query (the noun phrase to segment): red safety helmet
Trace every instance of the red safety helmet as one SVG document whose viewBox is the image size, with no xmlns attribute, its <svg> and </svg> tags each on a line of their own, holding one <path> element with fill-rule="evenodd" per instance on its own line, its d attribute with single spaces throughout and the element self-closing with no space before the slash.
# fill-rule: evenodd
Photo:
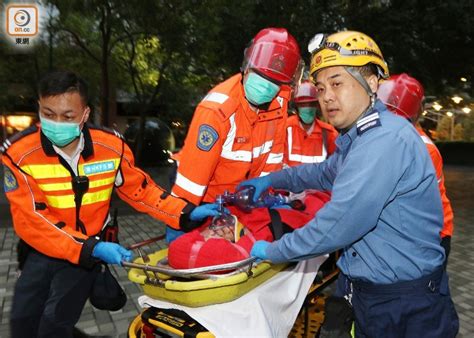
<svg viewBox="0 0 474 338">
<path fill-rule="evenodd" d="M 413 122 L 416 121 L 423 108 L 424 94 L 424 89 L 419 81 L 405 73 L 391 76 L 388 80 L 382 82 L 379 87 L 377 93 L 377 97 L 394 113 L 409 119 Z"/>
<path fill-rule="evenodd" d="M 317 103 L 317 91 L 316 86 L 309 81 L 305 80 L 296 88 L 295 93 L 293 98 L 293 102 L 297 105 L 299 104 L 310 103 Z"/>
<path fill-rule="evenodd" d="M 296 83 L 300 78 L 302 73 L 303 67 L 298 44 L 293 36 L 284 28 L 264 28 L 254 37 L 249 46 L 244 52 L 244 59 L 241 71 L 245 72 L 250 69 L 254 70 L 264 76 L 281 83 L 290 84 Z"/>
</svg>

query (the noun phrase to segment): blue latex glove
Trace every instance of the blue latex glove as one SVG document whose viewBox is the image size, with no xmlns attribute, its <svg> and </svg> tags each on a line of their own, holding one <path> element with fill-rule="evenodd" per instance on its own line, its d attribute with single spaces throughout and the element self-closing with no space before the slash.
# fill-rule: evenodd
<svg viewBox="0 0 474 338">
<path fill-rule="evenodd" d="M 174 228 L 166 227 L 166 243 L 169 244 L 185 233 L 185 232 L 173 229 Z"/>
<path fill-rule="evenodd" d="M 271 243 L 263 240 L 260 240 L 255 242 L 255 243 L 252 247 L 250 254 L 252 257 L 256 257 L 262 260 L 267 260 L 268 258 L 266 251 L 267 249 L 270 244 Z"/>
<path fill-rule="evenodd" d="M 268 175 L 262 177 L 254 178 L 242 182 L 238 185 L 237 189 L 241 188 L 243 186 L 254 186 L 255 188 L 255 192 L 253 198 L 253 202 L 256 202 L 262 193 L 268 189 L 271 185 L 272 183 L 270 178 Z"/>
<path fill-rule="evenodd" d="M 190 221 L 200 221 L 208 217 L 212 217 L 217 216 L 220 214 L 218 205 L 214 203 L 210 204 L 203 204 L 205 205 L 198 206 L 194 209 L 192 211 L 189 216 Z"/>
<path fill-rule="evenodd" d="M 101 260 L 109 264 L 114 264 L 121 265 L 121 261 L 130 261 L 133 256 L 132 252 L 128 250 L 116 243 L 106 242 L 98 242 L 95 246 L 92 252 L 92 256 Z"/>
</svg>

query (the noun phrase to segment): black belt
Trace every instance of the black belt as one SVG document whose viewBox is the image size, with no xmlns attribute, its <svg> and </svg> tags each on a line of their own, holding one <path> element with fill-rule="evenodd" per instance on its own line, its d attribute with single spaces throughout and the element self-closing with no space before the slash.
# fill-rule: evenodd
<svg viewBox="0 0 474 338">
<path fill-rule="evenodd" d="M 373 294 L 383 294 L 398 293 L 411 294 L 429 292 L 439 292 L 441 283 L 445 270 L 441 267 L 434 272 L 415 280 L 405 281 L 389 284 L 375 284 L 370 282 L 358 281 L 352 281 L 353 289 L 360 292 L 365 292 Z"/>
</svg>

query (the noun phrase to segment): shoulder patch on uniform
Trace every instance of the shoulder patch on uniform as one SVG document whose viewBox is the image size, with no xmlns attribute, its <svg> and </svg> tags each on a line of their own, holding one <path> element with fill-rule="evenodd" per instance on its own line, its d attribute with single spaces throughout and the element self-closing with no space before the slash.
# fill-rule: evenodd
<svg viewBox="0 0 474 338">
<path fill-rule="evenodd" d="M 90 129 L 94 129 L 103 131 L 107 133 L 112 134 L 122 139 L 123 139 L 123 135 L 121 134 L 117 131 L 115 129 L 103 126 L 99 126 L 94 124 L 88 124 L 88 126 Z"/>
<path fill-rule="evenodd" d="M 197 146 L 198 148 L 204 151 L 209 151 L 213 146 L 218 139 L 218 134 L 216 130 L 212 127 L 206 124 L 204 124 L 199 127 Z"/>
<path fill-rule="evenodd" d="M 0 149 L 2 153 L 8 149 L 12 144 L 24 137 L 31 134 L 35 133 L 38 129 L 37 125 L 33 125 L 15 134 L 9 138 L 4 141 Z"/>
<path fill-rule="evenodd" d="M 5 193 L 7 193 L 16 190 L 18 187 L 18 183 L 12 171 L 6 166 L 4 166 L 4 189 Z"/>
<path fill-rule="evenodd" d="M 358 135 L 361 135 L 367 131 L 371 129 L 382 125 L 379 117 L 379 113 L 377 111 L 375 112 L 370 114 L 357 121 L 357 131 Z"/>
</svg>

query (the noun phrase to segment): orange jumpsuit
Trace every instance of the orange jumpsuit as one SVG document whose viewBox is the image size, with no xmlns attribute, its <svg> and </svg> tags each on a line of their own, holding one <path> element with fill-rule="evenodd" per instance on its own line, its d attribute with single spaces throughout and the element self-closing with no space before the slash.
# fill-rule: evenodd
<svg viewBox="0 0 474 338">
<path fill-rule="evenodd" d="M 441 237 L 452 236 L 453 232 L 453 212 L 451 204 L 448 198 L 446 193 L 446 189 L 444 183 L 443 166 L 443 162 L 442 157 L 437 147 L 421 128 L 422 127 L 416 127 L 429 152 L 431 158 L 438 178 L 439 188 L 441 196 L 443 208 L 444 218 L 444 222 L 443 227 L 440 233 Z"/>
<path fill-rule="evenodd" d="M 238 74 L 228 79 L 211 90 L 197 106 L 183 147 L 178 156 L 179 160 L 176 179 L 172 193 L 196 204 L 203 202 L 213 202 L 216 196 L 226 190 L 233 191 L 240 182 L 246 179 L 265 175 L 282 168 L 285 138 L 285 127 L 287 116 L 287 107 L 291 91 L 290 87 L 283 85 L 276 97 L 269 105 L 267 110 L 253 111 L 245 98 L 242 82 L 242 76 Z"/>
<path fill-rule="evenodd" d="M 155 184 L 147 174 L 134 166 L 133 154 L 122 138 L 110 130 L 85 125 L 83 129 L 84 145 L 77 167 L 78 176 L 88 176 L 89 188 L 83 196 L 79 218 L 82 223 L 81 227 L 77 225 L 75 196 L 73 191 L 72 180 L 76 174 L 65 160 L 55 152 L 51 142 L 41 133 L 39 126 L 34 126 L 14 136 L 5 142 L 2 160 L 5 167 L 4 183 L 6 195 L 10 202 L 14 228 L 19 237 L 36 250 L 50 257 L 62 259 L 87 267 L 93 264 L 91 253 L 98 240 L 96 237 L 109 219 L 109 210 L 112 191 L 115 188 L 121 198 L 139 211 L 145 212 L 175 228 L 181 227 L 188 218 L 187 213 L 193 209 L 192 205 L 181 199 L 172 196 Z"/>
<path fill-rule="evenodd" d="M 336 150 L 335 140 L 339 134 L 334 127 L 317 119 L 314 122 L 310 135 L 303 127 L 299 119 L 298 115 L 293 115 L 288 118 L 287 123 L 287 137 L 285 149 L 284 163 L 289 166 L 299 165 L 305 163 L 316 163 L 324 161 L 326 158 Z"/>
</svg>

